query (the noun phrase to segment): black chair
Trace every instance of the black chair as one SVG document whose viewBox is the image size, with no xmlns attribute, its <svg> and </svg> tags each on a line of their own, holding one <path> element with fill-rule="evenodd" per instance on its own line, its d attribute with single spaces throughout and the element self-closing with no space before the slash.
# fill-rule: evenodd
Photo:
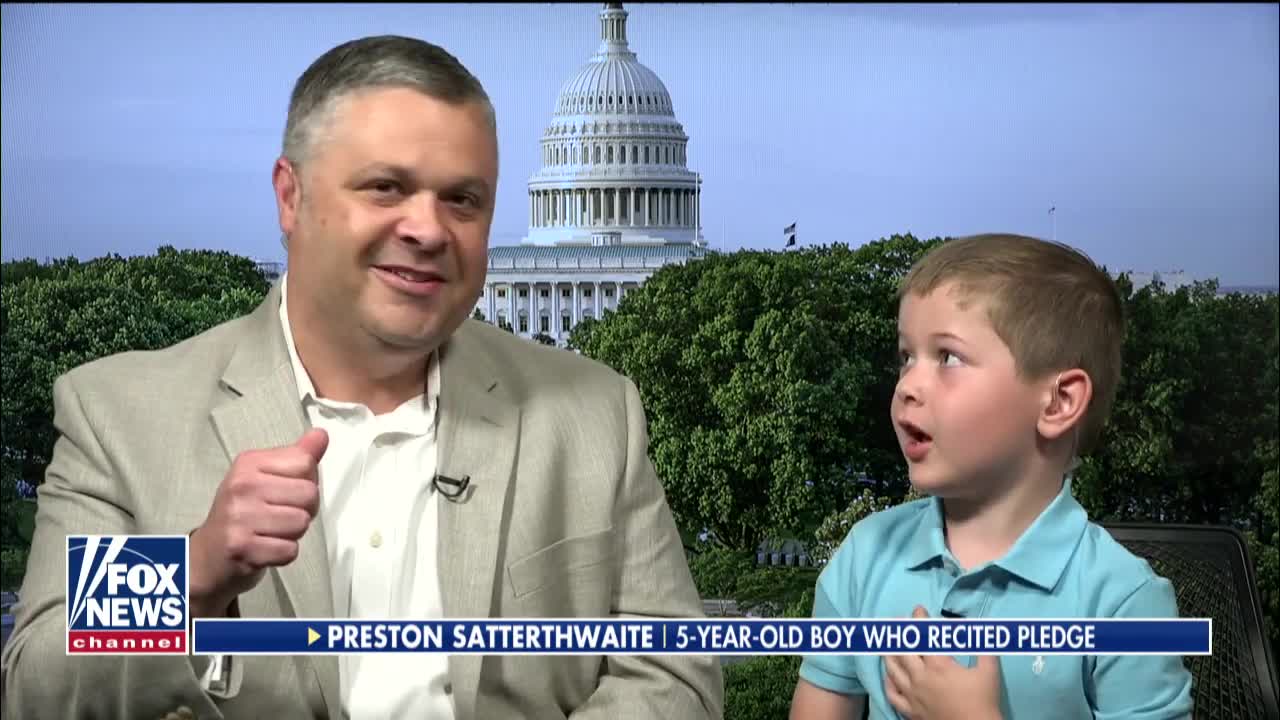
<svg viewBox="0 0 1280 720">
<path fill-rule="evenodd" d="M 1277 698 L 1277 669 L 1263 625 L 1263 612 L 1245 536 L 1233 529 L 1219 526 L 1165 525 L 1134 523 L 1104 523 L 1104 527 L 1127 549 L 1148 561 L 1156 573 L 1168 579 L 1174 585 L 1181 617 L 1212 618 L 1212 655 L 1185 658 L 1193 677 L 1194 716 L 1196 720 L 1230 719 L 1235 720 L 1280 720 L 1280 702 Z"/>
</svg>

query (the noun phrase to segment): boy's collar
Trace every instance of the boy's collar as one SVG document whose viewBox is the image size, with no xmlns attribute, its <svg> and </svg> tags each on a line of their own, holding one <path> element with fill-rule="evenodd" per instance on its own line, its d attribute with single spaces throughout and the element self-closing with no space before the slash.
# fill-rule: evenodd
<svg viewBox="0 0 1280 720">
<path fill-rule="evenodd" d="M 1069 476 L 1063 481 L 1061 490 L 1051 503 L 1019 538 L 1005 556 L 991 563 L 1049 592 L 1056 586 L 1088 524 L 1087 513 L 1071 493 L 1071 480 Z M 943 528 L 943 511 L 941 498 L 932 498 L 925 510 L 911 542 L 912 551 L 906 557 L 909 569 L 918 569 L 938 558 L 955 562 L 945 543 Z"/>
</svg>

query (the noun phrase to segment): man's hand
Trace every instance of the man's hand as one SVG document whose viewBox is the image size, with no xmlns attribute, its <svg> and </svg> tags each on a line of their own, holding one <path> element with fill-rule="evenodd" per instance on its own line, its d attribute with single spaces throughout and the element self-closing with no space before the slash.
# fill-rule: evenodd
<svg viewBox="0 0 1280 720">
<path fill-rule="evenodd" d="M 328 435 L 323 429 L 311 429 L 292 445 L 278 448 L 245 452 L 237 457 L 219 487 L 205 522 L 190 536 L 190 570 L 191 608 L 193 617 L 223 617 L 236 597 L 256 585 L 268 567 L 287 565 L 298 556 L 299 543 L 319 509 L 318 465 L 328 446 Z"/>
<path fill-rule="evenodd" d="M 979 656 L 975 668 L 964 668 L 949 656 L 925 656 L 890 656 L 885 659 L 886 669 L 885 691 L 891 705 L 902 715 L 913 720 L 976 720 L 1001 718 L 1000 701 L 1000 673 L 998 659 L 993 656 Z M 917 605 L 912 618 L 928 618 L 925 609 Z"/>
</svg>

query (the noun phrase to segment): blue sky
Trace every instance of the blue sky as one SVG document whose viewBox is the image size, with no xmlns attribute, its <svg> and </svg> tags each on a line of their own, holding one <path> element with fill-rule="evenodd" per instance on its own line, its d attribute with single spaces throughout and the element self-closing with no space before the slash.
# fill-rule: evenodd
<svg viewBox="0 0 1280 720">
<path fill-rule="evenodd" d="M 703 231 L 714 247 L 781 248 L 781 228 L 797 221 L 801 244 L 860 243 L 901 231 L 923 236 L 991 231 L 1052 235 L 1048 207 L 1057 205 L 1057 238 L 1078 246 L 1113 269 L 1183 270 L 1230 284 L 1277 284 L 1280 272 L 1280 12 L 1276 5 L 960 6 L 630 4 L 630 47 L 665 81 L 687 135 L 689 167 L 704 174 Z M 352 37 L 383 33 L 414 35 L 442 45 L 459 57 L 485 84 L 498 109 L 502 166 L 492 243 L 515 244 L 526 231 L 525 184 L 539 161 L 538 141 L 560 88 L 593 53 L 599 41 L 598 3 L 566 5 L 126 5 L 108 6 L 4 5 L 0 19 L 3 107 L 0 117 L 3 258 L 149 253 L 161 244 L 225 249 L 266 260 L 283 259 L 269 181 L 293 80 L 321 52 Z"/>
</svg>

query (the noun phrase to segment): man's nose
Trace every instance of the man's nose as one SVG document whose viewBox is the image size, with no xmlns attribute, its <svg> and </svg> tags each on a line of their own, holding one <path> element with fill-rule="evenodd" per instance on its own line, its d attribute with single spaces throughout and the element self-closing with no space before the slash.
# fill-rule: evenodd
<svg viewBox="0 0 1280 720">
<path fill-rule="evenodd" d="M 407 212 L 397 230 L 401 241 L 415 245 L 427 252 L 438 250 L 448 242 L 449 230 L 444 215 L 447 211 L 442 200 L 434 193 L 425 193 L 413 198 L 407 206 Z"/>
</svg>

